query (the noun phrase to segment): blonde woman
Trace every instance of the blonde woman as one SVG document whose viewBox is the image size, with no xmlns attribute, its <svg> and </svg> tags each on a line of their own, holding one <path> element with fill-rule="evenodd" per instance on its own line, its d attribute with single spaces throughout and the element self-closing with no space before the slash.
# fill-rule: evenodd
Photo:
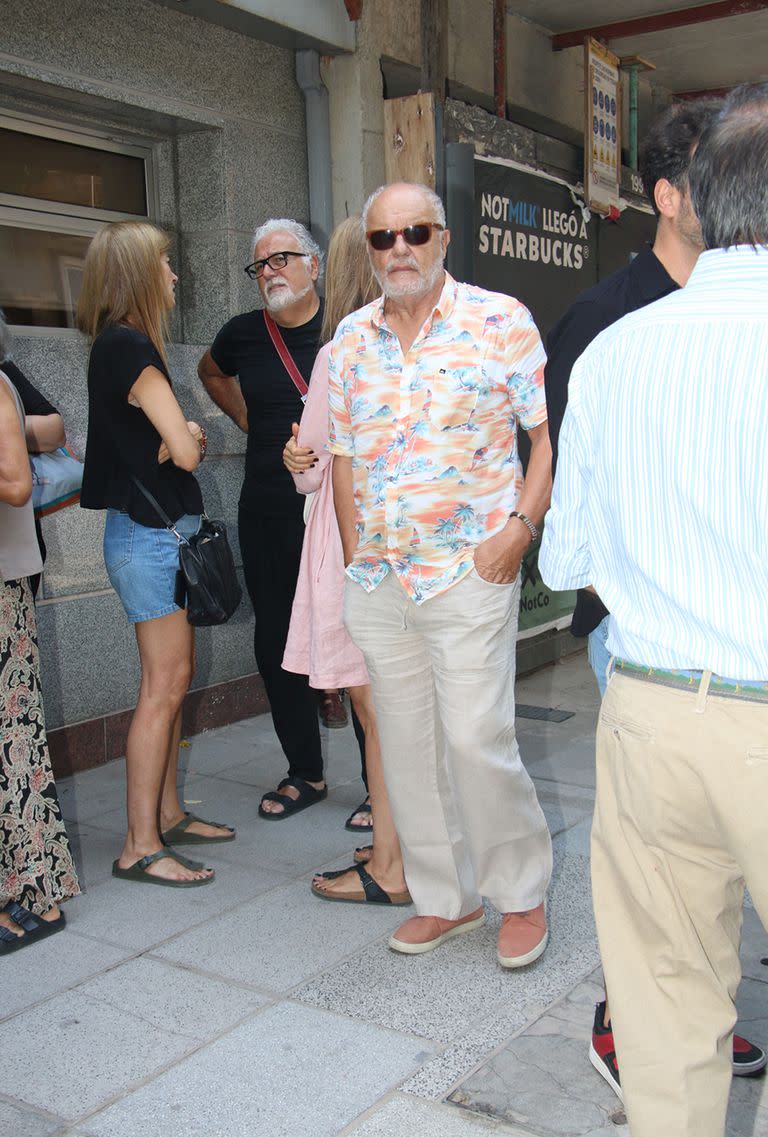
<svg viewBox="0 0 768 1137">
<path fill-rule="evenodd" d="M 335 327 L 346 315 L 374 299 L 379 292 L 370 268 L 360 217 L 350 217 L 334 229 L 329 246 L 322 337 L 325 343 L 316 358 L 300 428 L 294 424 L 293 435 L 284 449 L 284 463 L 293 476 L 299 492 L 315 494 L 307 521 L 299 574 L 283 665 L 284 669 L 308 675 L 310 686 L 320 689 L 346 687 L 364 734 L 364 756 L 375 828 L 372 850 L 357 850 L 358 863 L 341 872 L 319 873 L 313 878 L 312 891 L 326 900 L 400 905 L 411 903 L 403 873 L 403 866 L 383 778 L 379 740 L 369 680 L 362 655 L 350 639 L 342 623 L 344 568 L 341 541 L 334 511 L 331 477 L 331 455 L 327 452 L 328 424 L 328 358 Z"/>
<path fill-rule="evenodd" d="M 148 223 L 128 221 L 105 226 L 93 239 L 86 257 L 83 286 L 77 314 L 78 327 L 92 339 L 88 371 L 89 417 L 81 506 L 105 511 L 104 552 L 107 573 L 135 630 L 141 666 L 140 694 L 128 734 L 126 754 L 128 831 L 122 851 L 112 868 L 114 877 L 172 887 L 198 887 L 212 882 L 215 873 L 174 851 L 172 844 L 204 844 L 234 839 L 234 831 L 184 813 L 179 801 L 176 782 L 182 704 L 194 671 L 194 631 L 174 598 L 179 544 L 140 489 L 137 480 L 153 495 L 183 537 L 197 532 L 203 507 L 200 490 L 193 473 L 205 454 L 205 434 L 197 424 L 186 421 L 172 389 L 165 347 L 167 316 L 175 304 L 174 290 L 177 279 L 168 260 L 169 237 Z"/>
</svg>

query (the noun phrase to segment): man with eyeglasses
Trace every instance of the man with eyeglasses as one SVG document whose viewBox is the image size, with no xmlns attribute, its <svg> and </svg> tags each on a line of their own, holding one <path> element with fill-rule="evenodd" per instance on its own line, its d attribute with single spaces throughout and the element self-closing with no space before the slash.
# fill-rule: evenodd
<svg viewBox="0 0 768 1137">
<path fill-rule="evenodd" d="M 536 535 L 549 500 L 551 477 L 543 377 L 545 357 L 540 337 L 527 310 L 515 299 L 456 282 L 442 267 L 449 238 L 441 200 L 425 186 L 401 183 L 380 188 L 367 201 L 362 215 L 372 265 L 384 296 L 343 321 L 334 338 L 330 364 L 330 432 L 335 500 L 346 561 L 345 623 L 365 657 L 373 688 L 387 786 L 403 852 L 406 876 L 418 913 L 393 933 L 391 949 L 417 955 L 484 923 L 483 896 L 503 914 L 496 956 L 503 967 L 524 967 L 544 953 L 548 937 L 544 900 L 551 872 L 551 840 L 532 782 L 521 763 L 514 725 L 515 646 L 520 593 L 519 572 L 522 556 Z M 517 449 L 517 423 L 530 434 L 531 456 L 524 484 Z"/>
<path fill-rule="evenodd" d="M 245 578 L 255 615 L 254 647 L 256 662 L 268 695 L 275 730 L 288 761 L 288 778 L 263 799 L 258 813 L 266 819 L 282 819 L 326 797 L 316 699 L 305 677 L 281 669 L 303 542 L 303 502 L 283 464 L 282 449 L 303 409 L 302 398 L 270 336 L 267 315 L 273 320 L 304 381 L 308 383 L 320 340 L 322 305 L 316 287 L 321 268 L 321 250 L 305 227 L 293 219 L 271 219 L 261 226 L 254 236 L 254 260 L 244 270 L 258 285 L 266 308 L 238 315 L 225 324 L 199 363 L 198 374 L 212 400 L 248 435 L 244 477 L 239 504 L 239 537 Z"/>
</svg>

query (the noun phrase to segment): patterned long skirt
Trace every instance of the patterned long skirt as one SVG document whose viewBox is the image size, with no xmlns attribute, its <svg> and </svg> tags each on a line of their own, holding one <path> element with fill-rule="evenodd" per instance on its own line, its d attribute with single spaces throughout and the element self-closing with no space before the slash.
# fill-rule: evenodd
<svg viewBox="0 0 768 1137">
<path fill-rule="evenodd" d="M 39 915 L 80 891 L 58 802 L 50 761 L 41 694 L 35 611 L 29 580 L 0 581 L 0 909 L 13 899 Z"/>
</svg>

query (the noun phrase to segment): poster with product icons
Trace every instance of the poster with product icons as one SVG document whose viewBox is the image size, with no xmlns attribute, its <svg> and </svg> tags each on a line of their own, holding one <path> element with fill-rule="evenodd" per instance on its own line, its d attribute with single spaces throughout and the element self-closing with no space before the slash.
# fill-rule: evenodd
<svg viewBox="0 0 768 1137">
<path fill-rule="evenodd" d="M 621 167 L 620 121 L 621 117 L 619 59 L 602 44 L 588 36 L 585 41 L 585 86 L 586 90 L 584 156 L 585 197 L 589 206 L 604 214 L 618 207 Z"/>
</svg>

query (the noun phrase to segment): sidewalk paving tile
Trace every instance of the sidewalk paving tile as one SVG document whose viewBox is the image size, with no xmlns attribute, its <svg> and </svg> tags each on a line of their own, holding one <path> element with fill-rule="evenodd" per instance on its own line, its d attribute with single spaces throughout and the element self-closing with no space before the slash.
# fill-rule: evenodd
<svg viewBox="0 0 768 1137">
<path fill-rule="evenodd" d="M 67 821 L 66 827 L 71 849 L 77 868 L 80 885 L 84 892 L 101 882 L 111 877 L 112 863 L 119 854 L 122 846 L 122 830 L 107 829 L 89 822 L 77 822 Z"/>
<path fill-rule="evenodd" d="M 265 999 L 254 992 L 145 955 L 129 961 L 81 985 L 77 990 L 80 994 L 119 1010 L 130 1007 L 131 1013 L 157 1029 L 200 1041 L 213 1037 L 263 1006 Z"/>
<path fill-rule="evenodd" d="M 428 1061 L 400 1087 L 403 1091 L 428 1101 L 439 1102 L 455 1087 L 456 1083 L 507 1040 L 521 1030 L 529 1017 L 512 1005 L 496 1007 L 492 1014 L 481 1019 L 478 1023 L 432 1059 Z"/>
<path fill-rule="evenodd" d="M 5 1137 L 58 1137 L 62 1132 L 62 1119 L 47 1117 L 39 1113 L 26 1108 L 19 1107 L 5 1100 L 0 1099 L 0 1136 Z"/>
<path fill-rule="evenodd" d="M 451 1106 L 423 1102 L 403 1094 L 397 1094 L 364 1120 L 345 1129 L 340 1137 L 535 1137 L 530 1130 L 522 1130 L 502 1124 L 495 1120 Z"/>
<path fill-rule="evenodd" d="M 335 800 L 335 791 L 326 799 L 294 816 L 278 821 L 268 821 L 256 816 L 262 790 L 220 778 L 201 778 L 195 783 L 194 796 L 201 799 L 200 804 L 187 807 L 213 819 L 231 823 L 237 830 L 236 841 L 215 846 L 217 856 L 229 862 L 295 874 L 306 874 L 308 888 L 312 871 L 346 852 L 350 864 L 356 836 L 344 831 L 344 822 L 350 811 L 349 805 Z"/>
<path fill-rule="evenodd" d="M 470 1109 L 528 1129 L 541 1137 L 628 1135 L 623 1109 L 615 1094 L 589 1063 L 588 1052 L 594 1005 L 601 992 L 598 975 L 581 983 L 558 1004 L 511 1041 L 465 1080 L 449 1099 Z"/>
<path fill-rule="evenodd" d="M 527 1016 L 539 1005 L 542 1009 L 597 963 L 587 862 L 581 857 L 565 858 L 556 852 L 553 880 L 549 896 L 550 944 L 542 960 L 532 967 L 513 972 L 501 969 L 496 960 L 495 942 L 500 916 L 491 910 L 485 927 L 454 939 L 430 953 L 409 957 L 390 951 L 382 944 L 375 944 L 302 987 L 295 996 L 303 1002 L 422 1036 L 449 1045 L 481 1016 L 493 1016 L 494 1010 L 510 1001 Z"/>
<path fill-rule="evenodd" d="M 72 918 L 72 929 L 90 937 L 139 951 L 145 951 L 186 930 L 218 916 L 226 910 L 285 882 L 286 877 L 272 870 L 267 871 L 254 867 L 248 868 L 220 861 L 206 851 L 205 864 L 216 869 L 216 878 L 211 884 L 192 889 L 178 889 L 110 878 L 90 889 L 78 904 L 76 921 Z M 198 850 L 193 847 L 188 850 L 195 857 Z"/>
<path fill-rule="evenodd" d="M 80 1125 L 80 1130 L 91 1137 L 224 1137 L 236 1134 L 253 1137 L 333 1137 L 381 1095 L 398 1083 L 424 1058 L 424 1042 L 290 1003 L 270 1008 Z"/>
<path fill-rule="evenodd" d="M 266 896 L 243 904 L 237 909 L 159 948 L 155 954 L 165 959 L 191 965 L 205 971 L 268 991 L 284 992 L 329 967 L 336 968 L 338 960 L 364 948 L 372 940 L 394 929 L 403 910 L 380 907 L 363 911 L 356 905 L 324 902 L 311 894 L 308 881 L 299 881 L 291 885 L 271 892 Z M 380 943 L 375 950 L 384 953 L 385 949 Z"/>
<path fill-rule="evenodd" d="M 629 1133 L 622 1105 L 588 1060 L 588 1050 L 595 1003 L 604 997 L 600 968 L 461 1083 L 449 1099 L 469 1109 L 521 1126 L 542 1137 L 560 1137 L 577 1134 L 581 1137 L 616 1137 Z M 768 1102 L 766 1078 L 733 1079 L 726 1137 L 766 1137 L 768 1133 Z M 768 1008 L 768 986 L 744 980 L 738 994 L 741 1028 L 757 1040 L 764 1043 Z"/>
<path fill-rule="evenodd" d="M 0 1048 L 3 1054 L 3 1090 L 12 1098 L 76 1121 L 184 1054 L 195 1045 L 190 1040 L 156 1028 L 131 1013 L 88 998 L 75 990 L 58 996 L 25 1013 L 22 1032 L 14 1019 L 0 1023 Z"/>
<path fill-rule="evenodd" d="M 593 1070 L 586 1060 L 584 1043 L 568 1037 L 554 1036 L 543 1038 L 524 1034 L 511 1042 L 453 1094 L 451 1099 L 475 1110 L 528 1129 L 541 1137 L 560 1137 L 566 1135 L 589 1137 L 628 1134 L 628 1128 L 614 1120 L 615 1115 L 624 1116 L 620 1103 L 607 1085 L 595 1086 L 588 1074 Z"/>
<path fill-rule="evenodd" d="M 593 806 L 591 797 L 578 797 L 573 794 L 551 789 L 551 784 L 546 782 L 537 782 L 536 787 L 537 795 L 552 836 L 556 836 L 585 820 L 591 821 Z"/>
<path fill-rule="evenodd" d="M 69 902 L 66 909 L 70 919 L 68 927 L 63 931 L 35 945 L 5 957 L 2 962 L 2 998 L 0 1002 L 0 1022 L 24 1010 L 124 961 L 133 952 L 128 948 L 102 943 L 77 934 L 72 929 L 77 926 L 77 910 L 85 901 L 79 898 Z M 34 951 L 34 966 L 31 962 L 30 951 Z"/>
<path fill-rule="evenodd" d="M 549 749 L 540 757 L 531 757 L 526 754 L 525 746 L 521 742 L 521 750 L 527 770 L 538 786 L 544 781 L 566 783 L 589 788 L 594 792 L 595 784 L 595 758 L 594 735 L 587 744 L 577 745 L 572 742 L 567 742 L 558 749 Z"/>
<path fill-rule="evenodd" d="M 126 792 L 125 762 L 122 758 L 106 764 L 57 781 L 57 792 L 62 815 L 66 823 L 72 821 L 81 823 L 90 821 L 97 825 L 102 815 L 113 811 L 120 805 L 124 811 Z"/>
</svg>

